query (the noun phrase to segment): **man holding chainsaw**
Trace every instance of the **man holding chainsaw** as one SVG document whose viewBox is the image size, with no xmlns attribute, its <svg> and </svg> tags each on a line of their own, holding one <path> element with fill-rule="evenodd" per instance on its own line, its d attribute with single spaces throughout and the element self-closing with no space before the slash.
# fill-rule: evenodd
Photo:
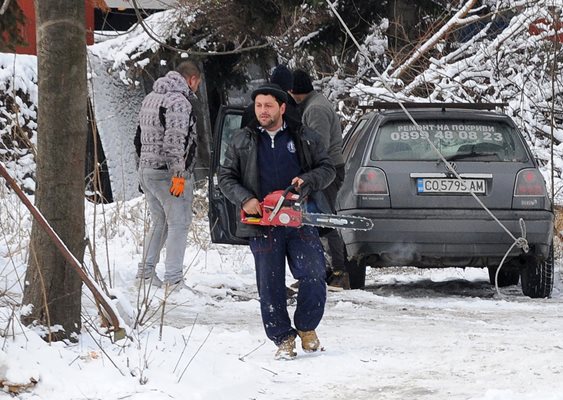
<svg viewBox="0 0 563 400">
<path fill-rule="evenodd" d="M 252 93 L 257 120 L 235 133 L 226 152 L 225 160 L 219 171 L 219 185 L 224 195 L 248 215 L 262 216 L 263 212 L 261 202 L 268 193 L 294 186 L 302 199 L 308 197 L 313 200 L 320 211 L 330 211 L 328 204 L 320 191 L 329 185 L 335 177 L 335 171 L 317 134 L 297 121 L 284 118 L 288 94 L 276 84 L 264 84 Z M 276 359 L 291 359 L 297 356 L 295 349 L 295 339 L 299 335 L 304 352 L 313 352 L 320 349 L 320 343 L 315 331 L 323 316 L 326 298 L 325 263 L 322 246 L 316 228 L 312 226 L 288 227 L 245 224 L 240 220 L 237 224 L 237 236 L 248 238 L 251 250 L 254 256 L 262 319 L 267 336 L 277 345 Z M 285 277 L 286 257 L 291 272 L 300 282 L 293 327 L 287 309 Z"/>
</svg>

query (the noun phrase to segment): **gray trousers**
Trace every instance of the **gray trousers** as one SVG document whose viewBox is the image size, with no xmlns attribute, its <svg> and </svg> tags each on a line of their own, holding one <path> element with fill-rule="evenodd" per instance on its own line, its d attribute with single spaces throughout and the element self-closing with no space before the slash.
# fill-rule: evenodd
<svg viewBox="0 0 563 400">
<path fill-rule="evenodd" d="M 145 238 L 143 250 L 143 258 L 139 266 L 137 277 L 153 277 L 155 267 L 159 260 L 161 250 L 165 245 L 166 251 L 164 283 L 174 284 L 183 279 L 183 261 L 187 243 L 187 236 L 189 227 L 192 221 L 193 183 L 193 176 L 186 178 L 184 193 L 178 197 L 171 195 L 169 191 L 171 183 L 172 173 L 167 170 L 159 170 L 148 168 L 139 168 L 139 179 L 141 187 L 144 191 L 151 218 L 150 229 Z"/>
</svg>

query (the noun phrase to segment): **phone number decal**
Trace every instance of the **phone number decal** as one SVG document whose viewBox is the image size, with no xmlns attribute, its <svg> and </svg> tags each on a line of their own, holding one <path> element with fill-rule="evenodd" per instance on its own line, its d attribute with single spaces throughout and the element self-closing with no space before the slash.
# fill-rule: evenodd
<svg viewBox="0 0 563 400">
<path fill-rule="evenodd" d="M 503 138 L 502 134 L 498 132 L 468 131 L 451 131 L 453 130 L 438 131 L 431 133 L 424 131 L 414 130 L 416 131 L 395 131 L 390 133 L 390 137 L 392 141 L 403 141 L 423 139 L 427 139 L 430 135 L 433 141 L 442 139 L 453 140 L 451 139 L 470 140 L 477 140 L 502 142 Z"/>
</svg>

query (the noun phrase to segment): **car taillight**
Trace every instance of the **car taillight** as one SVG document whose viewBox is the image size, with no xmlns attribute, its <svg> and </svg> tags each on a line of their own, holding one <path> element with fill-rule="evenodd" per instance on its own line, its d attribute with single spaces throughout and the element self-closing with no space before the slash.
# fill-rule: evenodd
<svg viewBox="0 0 563 400">
<path fill-rule="evenodd" d="M 545 186 L 543 178 L 540 173 L 540 172 L 535 169 L 526 169 L 519 172 L 516 179 L 516 183 L 515 187 L 514 196 L 541 196 L 545 195 Z"/>
<path fill-rule="evenodd" d="M 354 193 L 358 195 L 388 195 L 388 187 L 386 178 L 384 173 L 380 168 L 366 167 L 361 167 L 356 174 L 354 182 Z"/>
</svg>

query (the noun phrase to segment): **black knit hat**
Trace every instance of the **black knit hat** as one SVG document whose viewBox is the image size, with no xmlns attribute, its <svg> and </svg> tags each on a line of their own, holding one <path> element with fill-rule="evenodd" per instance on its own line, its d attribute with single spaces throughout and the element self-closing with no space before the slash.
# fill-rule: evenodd
<svg viewBox="0 0 563 400">
<path fill-rule="evenodd" d="M 272 72 L 270 79 L 271 83 L 279 85 L 284 91 L 292 90 L 293 86 L 293 76 L 291 71 L 284 65 L 277 65 Z"/>
<path fill-rule="evenodd" d="M 307 72 L 301 69 L 298 69 L 293 72 L 293 87 L 292 92 L 295 94 L 307 94 L 314 90 L 313 89 L 311 78 Z"/>
<path fill-rule="evenodd" d="M 283 103 L 287 103 L 288 99 L 288 95 L 280 86 L 276 84 L 268 83 L 269 84 L 264 84 L 259 87 L 252 92 L 251 97 L 252 101 L 255 101 L 256 96 L 260 94 L 271 95 Z"/>
</svg>

